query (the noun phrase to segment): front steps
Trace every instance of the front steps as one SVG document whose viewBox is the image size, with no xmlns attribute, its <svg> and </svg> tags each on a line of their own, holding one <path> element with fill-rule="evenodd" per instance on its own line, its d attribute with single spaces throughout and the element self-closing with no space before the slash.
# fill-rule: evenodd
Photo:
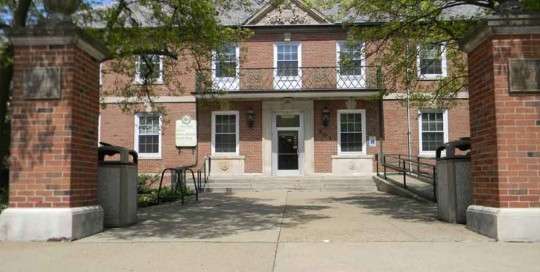
<svg viewBox="0 0 540 272">
<path fill-rule="evenodd" d="M 321 176 L 323 177 L 272 177 L 250 176 L 243 176 L 241 177 L 210 177 L 209 181 L 204 187 L 204 191 L 209 192 L 215 192 L 222 193 L 246 191 L 256 192 L 265 191 L 308 191 L 353 192 L 376 192 L 377 188 L 371 176 L 339 177 Z"/>
</svg>

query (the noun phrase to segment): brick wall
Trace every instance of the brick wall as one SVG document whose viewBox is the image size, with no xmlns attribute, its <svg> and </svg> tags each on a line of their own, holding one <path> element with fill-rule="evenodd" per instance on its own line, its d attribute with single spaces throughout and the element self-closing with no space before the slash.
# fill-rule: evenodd
<svg viewBox="0 0 540 272">
<path fill-rule="evenodd" d="M 199 110 L 200 133 L 199 144 L 200 148 L 199 153 L 199 161 L 202 163 L 204 156 L 211 156 L 211 121 L 212 111 L 239 111 L 240 149 L 239 152 L 241 156 L 245 156 L 245 167 L 244 171 L 247 173 L 262 173 L 262 103 L 259 101 L 244 101 L 242 102 L 232 102 L 226 105 L 200 105 Z M 255 119 L 254 126 L 250 128 L 247 121 L 247 114 L 251 109 L 255 114 Z"/>
<path fill-rule="evenodd" d="M 473 196 L 475 204 L 496 207 L 540 207 L 540 158 L 533 155 L 540 152 L 540 127 L 538 123 L 540 119 L 540 94 L 508 94 L 508 58 L 540 58 L 540 35 L 516 35 L 514 36 L 497 36 L 491 40 L 487 40 L 469 54 L 469 64 L 471 123 L 473 186 Z"/>
<path fill-rule="evenodd" d="M 386 154 L 407 154 L 407 115 L 406 106 L 403 101 L 393 100 L 386 100 L 383 105 L 384 119 L 384 138 L 383 149 Z M 448 108 L 448 136 L 449 142 L 460 138 L 469 136 L 469 108 L 467 100 L 458 100 Z M 413 106 L 410 110 L 411 134 L 411 148 L 413 156 L 418 156 L 420 152 L 419 147 L 419 119 L 418 108 Z"/>
<path fill-rule="evenodd" d="M 185 114 L 195 118 L 195 105 L 192 103 L 168 103 L 163 105 L 166 113 L 163 117 L 162 140 L 162 146 L 161 159 L 139 159 L 139 171 L 142 173 L 156 173 L 165 168 L 193 164 L 195 160 L 195 149 L 189 148 L 178 149 L 175 145 L 175 121 L 181 119 Z M 135 118 L 134 113 L 128 112 L 122 112 L 118 106 L 114 105 L 109 105 L 101 110 L 101 128 L 100 141 L 109 143 L 115 145 L 123 146 L 131 149 L 135 149 L 134 143 L 135 131 Z"/>
<path fill-rule="evenodd" d="M 12 126 L 10 172 L 10 207 L 76 207 L 96 204 L 97 142 L 97 127 L 99 106 L 98 63 L 86 53 L 70 44 L 65 46 L 36 46 L 30 47 L 16 46 L 14 58 L 14 92 L 11 106 L 12 112 Z M 23 100 L 23 73 L 27 68 L 38 67 L 62 66 L 61 99 L 55 100 Z"/>
</svg>

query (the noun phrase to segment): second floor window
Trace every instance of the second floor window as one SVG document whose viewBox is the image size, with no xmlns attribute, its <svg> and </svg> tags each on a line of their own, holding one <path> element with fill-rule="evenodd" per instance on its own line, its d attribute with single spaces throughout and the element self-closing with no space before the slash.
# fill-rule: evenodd
<svg viewBox="0 0 540 272">
<path fill-rule="evenodd" d="M 224 46 L 222 50 L 216 52 L 214 56 L 215 77 L 217 78 L 232 77 L 236 77 L 238 65 L 238 47 L 232 45 Z"/>
<path fill-rule="evenodd" d="M 295 77 L 299 75 L 299 44 L 278 44 L 276 49 L 277 53 L 276 60 L 277 76 L 284 77 L 288 77 L 290 76 Z"/>
<path fill-rule="evenodd" d="M 161 116 L 156 113 L 139 113 L 136 115 L 135 134 L 136 134 L 135 141 L 135 149 L 139 154 L 141 158 L 160 158 L 161 154 Z"/>
<path fill-rule="evenodd" d="M 365 87 L 365 62 L 362 48 L 362 44 L 352 44 L 345 42 L 338 42 L 336 46 L 337 66 L 337 88 L 342 89 L 352 89 Z"/>
<path fill-rule="evenodd" d="M 339 42 L 338 45 L 338 59 L 339 71 L 340 75 L 362 75 L 362 47 L 360 44 L 352 45 L 348 44 L 345 42 Z"/>
<path fill-rule="evenodd" d="M 136 83 L 141 84 L 145 83 L 148 84 L 163 84 L 163 60 L 161 56 L 157 55 L 142 55 L 138 57 L 136 65 L 136 77 L 135 79 Z"/>
<path fill-rule="evenodd" d="M 418 76 L 420 79 L 424 79 L 428 80 L 437 79 L 447 76 L 446 57 L 446 48 L 444 44 L 430 44 L 428 45 L 424 45 L 418 46 L 418 53 L 417 62 Z"/>
</svg>

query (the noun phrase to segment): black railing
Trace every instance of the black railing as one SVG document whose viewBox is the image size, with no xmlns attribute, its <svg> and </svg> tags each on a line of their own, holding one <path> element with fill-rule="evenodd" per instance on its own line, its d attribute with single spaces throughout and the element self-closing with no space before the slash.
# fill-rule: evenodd
<svg viewBox="0 0 540 272">
<path fill-rule="evenodd" d="M 282 90 L 350 90 L 383 89 L 382 78 L 382 73 L 379 66 L 364 66 L 357 69 L 351 69 L 343 70 L 338 67 L 298 67 L 276 68 L 244 68 L 226 73 L 222 71 L 216 74 L 216 70 L 204 70 L 199 74 L 197 82 L 197 92 L 225 91 L 259 91 Z"/>
<path fill-rule="evenodd" d="M 381 177 L 387 180 L 399 183 L 406 189 L 412 191 L 432 200 L 436 202 L 437 198 L 436 169 L 435 160 L 430 158 L 424 158 L 420 157 L 395 154 L 385 154 L 380 159 L 377 153 L 376 158 L 376 168 L 377 176 Z M 407 185 L 407 177 L 412 177 L 414 180 L 431 186 L 431 194 L 427 194 L 416 186 Z M 397 176 L 402 177 L 402 182 L 400 182 L 390 177 L 390 176 Z M 382 167 L 382 173 L 379 171 Z"/>
</svg>

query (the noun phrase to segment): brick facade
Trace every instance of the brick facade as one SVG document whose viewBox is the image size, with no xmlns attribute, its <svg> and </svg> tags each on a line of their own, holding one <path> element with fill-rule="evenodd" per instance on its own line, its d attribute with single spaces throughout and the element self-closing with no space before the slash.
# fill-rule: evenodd
<svg viewBox="0 0 540 272">
<path fill-rule="evenodd" d="M 540 94 L 510 94 L 508 90 L 508 58 L 540 58 L 540 35 L 501 35 L 485 41 L 469 53 L 469 63 L 471 124 L 472 150 L 473 196 L 475 204 L 485 206 L 507 208 L 519 208 L 540 207 L 540 159 L 537 154 L 540 150 Z"/>
<path fill-rule="evenodd" d="M 199 136 L 198 159 L 199 165 L 206 156 L 211 155 L 211 111 L 218 111 L 226 104 L 225 109 L 239 111 L 240 121 L 240 155 L 245 157 L 245 173 L 263 173 L 262 145 L 261 105 L 264 99 L 249 100 L 244 98 L 241 102 L 226 102 L 209 105 L 205 102 L 199 102 Z M 380 136 L 379 103 L 368 97 L 358 99 L 356 108 L 366 110 L 367 122 L 367 136 L 377 136 L 377 146 L 368 148 L 368 155 L 376 154 L 382 146 L 384 152 L 407 154 L 407 124 L 404 104 L 396 100 L 385 100 L 383 104 L 383 135 Z M 332 172 L 332 156 L 337 155 L 337 110 L 347 108 L 344 98 L 322 100 L 314 97 L 314 172 L 324 174 Z M 240 86 L 256 86 L 262 89 L 272 89 L 272 70 L 268 68 L 274 67 L 274 43 L 283 41 L 284 33 L 256 32 L 248 40 L 240 43 L 240 71 L 256 68 L 267 68 L 269 73 L 263 72 L 259 74 L 262 78 L 240 78 Z M 291 40 L 301 43 L 302 49 L 302 67 L 336 67 L 336 43 L 346 39 L 345 29 L 335 28 L 331 31 L 313 31 L 309 32 L 291 31 Z M 196 155 L 190 150 L 178 151 L 174 145 L 174 122 L 187 112 L 195 113 L 195 103 L 162 103 L 168 114 L 164 123 L 162 160 L 141 160 L 140 172 L 158 172 L 165 167 L 190 164 Z M 114 105 L 109 105 L 101 114 L 102 141 L 133 148 L 134 117 L 132 113 L 123 113 Z M 155 86 L 156 94 L 173 95 L 180 87 L 187 87 L 175 95 L 190 98 L 195 86 L 192 70 L 193 60 L 186 52 L 178 63 L 166 69 L 165 84 Z M 468 107 L 466 99 L 461 99 L 448 112 L 449 140 L 454 140 L 469 135 L 468 116 Z M 412 153 L 418 156 L 418 109 L 412 107 L 411 111 Z M 108 73 L 104 78 L 102 89 L 103 94 L 113 93 L 118 86 L 115 73 Z M 323 127 L 321 118 L 322 110 L 326 105 L 331 112 L 331 121 L 328 127 Z M 256 119 L 254 128 L 247 127 L 246 114 L 251 108 L 255 113 Z M 423 88 L 433 83 L 432 80 L 419 83 Z M 373 57 L 366 59 L 366 65 L 371 65 Z M 125 76 L 118 75 L 124 82 L 128 82 Z M 171 87 L 171 92 L 166 91 Z"/>
<path fill-rule="evenodd" d="M 12 104 L 12 126 L 10 176 L 10 208 L 38 207 L 78 207 L 96 204 L 97 156 L 97 131 L 99 106 L 98 61 L 74 45 L 56 45 L 54 46 L 16 46 L 14 57 L 14 90 Z M 31 100 L 23 98 L 23 73 L 33 67 L 54 67 L 62 67 L 61 88 L 61 99 Z"/>
</svg>

